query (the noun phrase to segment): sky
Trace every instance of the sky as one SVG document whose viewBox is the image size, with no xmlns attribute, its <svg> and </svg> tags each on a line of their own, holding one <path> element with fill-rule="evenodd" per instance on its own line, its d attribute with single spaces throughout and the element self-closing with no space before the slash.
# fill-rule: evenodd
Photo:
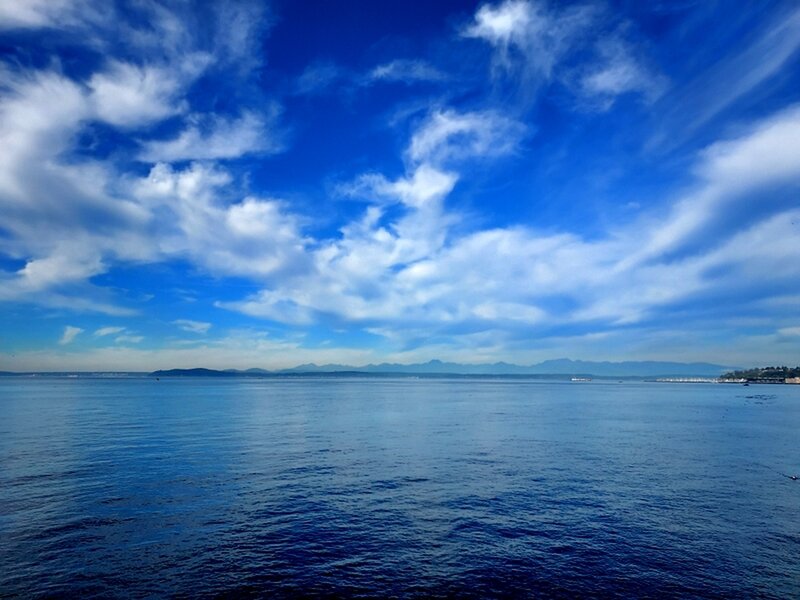
<svg viewBox="0 0 800 600">
<path fill-rule="evenodd" d="M 297 0 L 206 2 L 19 0 L 0 3 L 0 370 L 149 370 L 159 368 L 282 368 L 301 364 L 447 361 L 531 364 L 548 359 L 705 361 L 738 366 L 800 363 L 800 5 L 796 2 L 547 0 L 330 2 Z"/>
</svg>

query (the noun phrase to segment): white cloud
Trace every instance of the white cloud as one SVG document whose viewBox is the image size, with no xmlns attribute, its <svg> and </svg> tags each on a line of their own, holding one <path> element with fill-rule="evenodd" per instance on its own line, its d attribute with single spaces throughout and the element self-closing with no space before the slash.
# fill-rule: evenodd
<svg viewBox="0 0 800 600">
<path fill-rule="evenodd" d="M 180 171 L 160 162 L 152 168 L 148 176 L 135 182 L 132 193 L 144 203 L 163 213 L 164 217 L 157 225 L 157 237 L 161 252 L 168 256 L 187 255 L 211 272 L 226 275 L 241 275 L 261 279 L 298 268 L 305 262 L 304 251 L 305 240 L 301 235 L 297 218 L 285 211 L 281 201 L 248 197 L 235 204 L 227 204 L 221 196 L 221 190 L 232 181 L 227 171 L 195 162 Z"/>
<path fill-rule="evenodd" d="M 185 319 L 174 320 L 173 323 L 185 331 L 193 333 L 204 334 L 208 332 L 212 325 L 211 323 Z"/>
<path fill-rule="evenodd" d="M 107 326 L 102 328 L 97 329 L 93 334 L 100 337 L 104 336 L 117 334 L 126 331 L 124 327 Z"/>
<path fill-rule="evenodd" d="M 123 335 L 115 337 L 115 343 L 120 344 L 136 344 L 140 343 L 144 340 L 144 336 L 138 335 Z"/>
<path fill-rule="evenodd" d="M 484 4 L 476 11 L 473 22 L 461 32 L 464 37 L 482 39 L 493 47 L 493 71 L 495 76 L 507 75 L 520 85 L 520 92 L 525 96 L 534 96 L 539 85 L 553 81 L 560 81 L 585 100 L 590 100 L 593 108 L 608 109 L 620 94 L 637 93 L 650 102 L 656 99 L 666 87 L 666 79 L 646 67 L 641 57 L 642 51 L 624 39 L 623 29 L 610 33 L 604 31 L 602 13 L 597 5 L 588 4 L 566 7 L 541 0 L 506 0 L 498 4 Z M 580 68 L 570 65 L 568 59 L 579 52 L 589 55 L 589 59 L 582 59 Z"/>
<path fill-rule="evenodd" d="M 381 175 L 370 174 L 360 177 L 354 185 L 344 187 L 343 191 L 350 195 L 369 197 L 373 200 L 388 200 L 392 202 L 401 202 L 407 206 L 419 208 L 433 201 L 440 200 L 451 192 L 456 183 L 458 178 L 454 173 L 442 171 L 428 164 L 423 164 L 418 167 L 408 176 L 391 182 Z M 378 215 L 373 211 L 372 216 Z"/>
<path fill-rule="evenodd" d="M 465 36 L 482 38 L 495 45 L 506 47 L 513 43 L 521 44 L 526 38 L 532 22 L 541 18 L 539 7 L 523 0 L 510 0 L 494 6 L 487 4 L 482 5 L 475 15 L 475 22 L 463 32 Z"/>
<path fill-rule="evenodd" d="M 319 93 L 327 89 L 336 82 L 342 79 L 346 74 L 340 67 L 333 63 L 329 62 L 318 62 L 308 66 L 298 78 L 295 82 L 293 92 L 299 95 L 312 94 Z"/>
<path fill-rule="evenodd" d="M 184 82 L 172 68 L 165 68 L 148 65 L 142 66 L 112 60 L 105 71 L 93 75 L 88 84 L 91 91 L 91 98 L 97 118 L 113 125 L 124 127 L 135 127 L 162 120 L 185 110 L 185 105 L 177 100 L 178 94 Z"/>
<path fill-rule="evenodd" d="M 28 161 L 45 158 L 51 160 L 66 149 L 79 125 L 89 115 L 80 86 L 56 73 L 50 72 L 40 72 L 25 76 L 4 76 L 5 93 L 0 98 L 0 140 L 4 148 L 13 148 L 15 152 L 4 152 L 0 158 L 0 189 L 6 202 L 12 199 L 19 203 L 26 201 L 24 170 Z M 59 102 L 53 102 L 53 98 L 58 98 Z"/>
<path fill-rule="evenodd" d="M 441 83 L 450 80 L 450 76 L 425 60 L 413 59 L 396 59 L 376 66 L 364 73 L 358 73 L 329 61 L 320 61 L 310 64 L 296 80 L 293 87 L 293 93 L 299 95 L 318 94 L 327 90 L 336 84 L 340 84 L 350 94 L 361 88 L 365 88 L 382 83 L 398 83 L 411 84 L 427 82 Z"/>
<path fill-rule="evenodd" d="M 522 124 L 492 111 L 458 113 L 452 110 L 439 110 L 432 113 L 427 120 L 413 135 L 408 150 L 408 156 L 414 162 L 444 163 L 460 159 L 494 157 L 513 152 L 526 130 Z"/>
<path fill-rule="evenodd" d="M 420 294 L 402 294 L 393 288 L 393 280 L 399 270 L 434 253 L 445 243 L 446 226 L 451 219 L 443 214 L 441 202 L 457 182 L 454 174 L 440 171 L 428 165 L 421 165 L 406 177 L 391 181 L 376 175 L 363 178 L 357 185 L 358 191 L 378 202 L 367 209 L 363 218 L 342 228 L 342 238 L 318 243 L 316 249 L 307 248 L 310 262 L 306 269 L 297 271 L 290 277 L 275 283 L 274 289 L 266 289 L 242 301 L 219 303 L 219 306 L 261 317 L 301 324 L 311 322 L 317 313 L 329 313 L 347 319 L 394 318 L 419 300 Z M 401 203 L 404 212 L 399 218 L 384 225 L 384 210 L 381 205 L 388 203 Z"/>
<path fill-rule="evenodd" d="M 82 328 L 71 326 L 66 326 L 64 330 L 63 334 L 59 341 L 59 345 L 66 345 L 71 343 L 75 338 L 79 334 L 84 331 Z"/>
<path fill-rule="evenodd" d="M 54 254 L 43 258 L 29 260 L 26 264 L 18 273 L 21 285 L 28 290 L 37 291 L 70 281 L 82 281 L 103 271 L 104 266 L 97 256 L 84 256 L 73 254 L 67 245 L 62 245 Z"/>
<path fill-rule="evenodd" d="M 81 21 L 81 16 L 92 12 L 91 6 L 86 2 L 78 0 L 8 0 L 0 3 L 0 29 L 57 27 L 61 28 L 75 25 Z"/>
<path fill-rule="evenodd" d="M 651 103 L 662 94 L 666 86 L 665 78 L 656 75 L 644 66 L 637 57 L 634 48 L 621 39 L 612 37 L 600 40 L 597 45 L 600 58 L 598 62 L 592 64 L 582 76 L 580 82 L 580 91 L 588 97 L 598 99 L 602 109 L 609 109 L 617 96 L 628 93 L 638 93 Z"/>
<path fill-rule="evenodd" d="M 235 158 L 252 153 L 275 153 L 281 149 L 281 145 L 272 129 L 277 110 L 273 110 L 271 114 L 265 116 L 248 111 L 237 118 L 227 118 L 214 115 L 199 119 L 192 119 L 193 123 L 181 132 L 177 138 L 165 141 L 150 141 L 144 144 L 140 159 L 149 162 L 195 160 L 228 159 Z"/>
<path fill-rule="evenodd" d="M 477 10 L 473 23 L 461 32 L 464 37 L 482 39 L 494 47 L 494 64 L 496 72 L 521 72 L 525 77 L 529 86 L 536 80 L 546 80 L 550 78 L 556 65 L 570 49 L 579 35 L 590 27 L 595 11 L 590 7 L 584 6 L 557 11 L 549 9 L 542 1 L 507 0 L 496 5 L 484 4 Z"/>
<path fill-rule="evenodd" d="M 796 178 L 800 169 L 800 105 L 794 105 L 760 122 L 747 133 L 734 140 L 718 142 L 710 146 L 704 153 L 704 159 L 699 168 L 699 173 L 709 181 L 721 186 L 728 192 L 742 192 L 756 186 L 772 183 L 777 184 Z"/>
<path fill-rule="evenodd" d="M 261 46 L 267 30 L 271 24 L 268 7 L 265 3 L 244 0 L 219 3 L 214 3 L 216 29 L 215 33 L 213 53 L 215 57 L 226 65 L 242 71 L 247 71 L 262 64 L 263 60 Z"/>
<path fill-rule="evenodd" d="M 740 137 L 712 144 L 702 154 L 696 171 L 702 181 L 695 191 L 676 202 L 668 216 L 659 218 L 652 235 L 642 247 L 627 260 L 631 262 L 642 261 L 671 252 L 675 252 L 704 238 L 723 222 L 725 227 L 733 229 L 752 222 L 754 218 L 768 216 L 775 208 L 762 199 L 760 208 L 754 213 L 752 193 L 758 188 L 773 193 L 777 185 L 796 186 L 800 183 L 800 107 L 794 106 L 761 121 Z M 731 222 L 731 215 L 738 217 Z"/>
<path fill-rule="evenodd" d="M 420 60 L 398 59 L 377 66 L 370 71 L 366 78 L 366 82 L 403 82 L 407 83 L 422 82 L 426 81 L 431 82 L 438 82 L 447 80 L 448 76 L 443 72 L 436 68 L 428 62 Z"/>
</svg>

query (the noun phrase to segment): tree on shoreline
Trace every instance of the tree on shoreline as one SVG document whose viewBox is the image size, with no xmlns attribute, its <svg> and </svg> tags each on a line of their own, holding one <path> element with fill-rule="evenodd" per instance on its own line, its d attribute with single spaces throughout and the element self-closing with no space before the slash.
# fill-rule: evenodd
<svg viewBox="0 0 800 600">
<path fill-rule="evenodd" d="M 792 368 L 784 366 L 769 366 L 737 371 L 729 372 L 722 375 L 721 379 L 783 379 L 796 377 L 800 377 L 800 366 Z"/>
</svg>

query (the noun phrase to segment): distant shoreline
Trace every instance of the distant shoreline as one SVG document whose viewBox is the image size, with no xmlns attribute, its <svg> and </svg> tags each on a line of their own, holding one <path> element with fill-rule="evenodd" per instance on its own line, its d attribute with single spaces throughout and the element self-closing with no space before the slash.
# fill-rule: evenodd
<svg viewBox="0 0 800 600">
<path fill-rule="evenodd" d="M 105 379 L 173 379 L 177 380 L 200 379 L 208 380 L 259 379 L 301 379 L 305 378 L 324 379 L 385 379 L 389 378 L 406 379 L 491 379 L 543 381 L 554 381 L 578 384 L 593 383 L 616 383 L 633 382 L 687 384 L 754 384 L 783 385 L 791 382 L 775 380 L 753 380 L 684 376 L 644 376 L 636 375 L 620 376 L 552 373 L 546 374 L 438 372 L 434 373 L 416 372 L 369 372 L 353 370 L 331 371 L 240 371 L 204 369 L 170 369 L 150 372 L 90 371 L 71 371 L 0 372 L 0 378 L 41 379 L 56 378 Z"/>
<path fill-rule="evenodd" d="M 138 376 L 142 375 L 224 377 L 238 376 L 255 377 L 331 375 L 424 376 L 495 376 L 512 377 L 598 379 L 718 378 L 729 373 L 735 368 L 711 363 L 688 363 L 664 361 L 623 361 L 619 362 L 574 360 L 565 358 L 559 358 L 528 365 L 522 365 L 504 362 L 486 363 L 458 363 L 433 360 L 422 363 L 383 363 L 358 366 L 342 364 L 322 364 L 306 363 L 294 367 L 270 369 L 254 368 L 247 369 L 194 368 L 164 368 L 149 372 L 128 370 L 106 371 L 85 369 L 81 371 L 58 370 L 53 373 L 70 374 L 103 373 L 103 376 Z M 30 369 L 27 373 L 44 374 L 42 369 Z"/>
<path fill-rule="evenodd" d="M 345 377 L 356 378 L 385 378 L 389 377 L 412 378 L 490 378 L 568 381 L 575 383 L 598 381 L 647 381 L 667 383 L 790 384 L 800 384 L 800 367 L 792 368 L 783 366 L 763 367 L 740 370 L 709 363 L 689 363 L 646 361 L 600 362 L 576 360 L 561 358 L 526 366 L 506 362 L 486 363 L 456 363 L 433 360 L 423 363 L 385 363 L 356 366 L 340 364 L 318 365 L 311 362 L 294 367 L 270 370 L 260 368 L 238 369 L 219 369 L 202 367 L 161 369 L 153 371 L 109 371 L 93 370 L 71 371 L 48 371 L 36 370 L 21 372 L 0 371 L 0 377 L 89 377 L 106 379 L 113 378 L 206 378 L 215 379 L 238 378 Z"/>
</svg>

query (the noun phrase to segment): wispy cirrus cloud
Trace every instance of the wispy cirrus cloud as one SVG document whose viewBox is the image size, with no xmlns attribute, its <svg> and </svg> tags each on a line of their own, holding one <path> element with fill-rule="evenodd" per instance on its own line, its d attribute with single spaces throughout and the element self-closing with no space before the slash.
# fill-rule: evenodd
<svg viewBox="0 0 800 600">
<path fill-rule="evenodd" d="M 107 326 L 98 329 L 94 332 L 93 336 L 97 338 L 107 338 L 114 335 L 113 340 L 115 344 L 137 344 L 142 342 L 145 338 L 141 335 L 137 335 L 129 331 L 127 327 L 111 326 Z"/>
<path fill-rule="evenodd" d="M 186 74 L 176 73 L 172 68 L 148 65 L 142 66 L 116 61 L 112 61 L 105 70 L 94 75 L 89 82 L 93 112 L 98 119 L 119 127 L 135 127 L 162 120 L 185 110 L 186 106 L 178 100 L 181 87 L 200 70 L 201 64 L 189 65 Z"/>
<path fill-rule="evenodd" d="M 17 29 L 60 28 L 76 26 L 84 23 L 98 20 L 101 14 L 99 10 L 89 2 L 84 0 L 16 0 L 0 3 L 0 29 Z"/>
<path fill-rule="evenodd" d="M 144 336 L 138 335 L 133 335 L 127 334 L 123 335 L 117 336 L 114 340 L 116 344 L 138 344 L 145 340 Z"/>
<path fill-rule="evenodd" d="M 97 329 L 94 333 L 94 336 L 102 337 L 105 336 L 117 334 L 125 331 L 125 327 L 108 326 Z"/>
<path fill-rule="evenodd" d="M 248 111 L 238 117 L 232 118 L 213 116 L 193 116 L 188 127 L 175 138 L 167 140 L 155 140 L 146 142 L 139 156 L 141 160 L 148 162 L 170 162 L 192 160 L 209 160 L 238 158 L 252 153 L 269 154 L 279 152 L 283 146 L 274 128 L 278 113 L 277 106 L 263 114 Z"/>
<path fill-rule="evenodd" d="M 595 9 L 589 5 L 559 10 L 537 0 L 506 0 L 497 4 L 484 4 L 476 11 L 473 22 L 461 31 L 464 37 L 480 39 L 490 44 L 494 49 L 494 68 L 496 74 L 510 73 L 523 74 L 529 86 L 535 79 L 549 79 L 553 74 L 556 65 L 571 48 L 582 32 L 592 25 Z"/>
<path fill-rule="evenodd" d="M 608 110 L 618 96 L 633 93 L 638 94 L 650 104 L 663 94 L 667 86 L 666 78 L 645 67 L 633 46 L 625 42 L 620 35 L 599 40 L 596 46 L 597 58 L 584 72 L 578 75 L 577 90 L 579 94 L 593 101 L 595 105 L 602 110 Z"/>
<path fill-rule="evenodd" d="M 211 323 L 185 319 L 179 319 L 172 322 L 181 329 L 193 333 L 204 334 L 208 332 L 212 325 Z"/>
<path fill-rule="evenodd" d="M 623 26 L 608 30 L 606 12 L 598 5 L 586 4 L 564 7 L 539 0 L 506 0 L 496 4 L 483 4 L 476 12 L 473 21 L 460 32 L 463 37 L 482 40 L 493 48 L 492 67 L 494 78 L 503 78 L 519 87 L 530 103 L 541 87 L 557 81 L 572 90 L 587 106 L 607 110 L 619 95 L 634 93 L 651 102 L 661 95 L 666 87 L 666 78 L 642 61 L 642 51 L 626 40 Z M 576 67 L 568 62 L 579 52 L 589 57 Z"/>
<path fill-rule="evenodd" d="M 161 220 L 150 234 L 154 236 L 160 250 L 165 256 L 187 255 L 213 273 L 228 275 L 241 275 L 261 279 L 297 268 L 305 262 L 304 249 L 304 238 L 300 230 L 298 217 L 287 211 L 279 200 L 246 197 L 235 203 L 225 203 L 221 197 L 225 189 L 232 181 L 230 174 L 222 168 L 200 163 L 193 163 L 182 169 L 175 169 L 163 163 L 158 163 L 150 171 L 148 175 L 133 182 L 131 193 L 155 212 L 166 212 L 170 217 Z"/>
<path fill-rule="evenodd" d="M 433 112 L 413 134 L 406 154 L 413 163 L 428 162 L 439 164 L 470 158 L 484 158 L 501 156 L 512 153 L 528 129 L 521 123 L 492 110 L 461 113 L 451 110 L 438 110 Z"/>
<path fill-rule="evenodd" d="M 424 60 L 398 59 L 378 65 L 371 70 L 364 79 L 365 82 L 401 82 L 405 83 L 426 82 L 444 82 L 450 79 L 449 75 Z"/>
<path fill-rule="evenodd" d="M 800 49 L 800 9 L 790 2 L 772 11 L 763 11 L 758 7 L 742 7 L 753 13 L 746 16 L 751 20 L 766 20 L 757 31 L 735 47 L 735 51 L 724 55 L 707 65 L 690 80 L 672 90 L 666 98 L 669 102 L 660 115 L 660 126 L 652 134 L 648 142 L 650 149 L 669 150 L 690 140 L 705 126 L 738 102 L 756 93 L 760 88 L 779 76 L 796 58 Z"/>
<path fill-rule="evenodd" d="M 308 95 L 317 94 L 327 90 L 335 83 L 349 76 L 347 72 L 339 66 L 330 61 L 318 61 L 307 66 L 303 71 L 296 79 L 292 88 L 292 93 L 299 95 Z"/>
</svg>

